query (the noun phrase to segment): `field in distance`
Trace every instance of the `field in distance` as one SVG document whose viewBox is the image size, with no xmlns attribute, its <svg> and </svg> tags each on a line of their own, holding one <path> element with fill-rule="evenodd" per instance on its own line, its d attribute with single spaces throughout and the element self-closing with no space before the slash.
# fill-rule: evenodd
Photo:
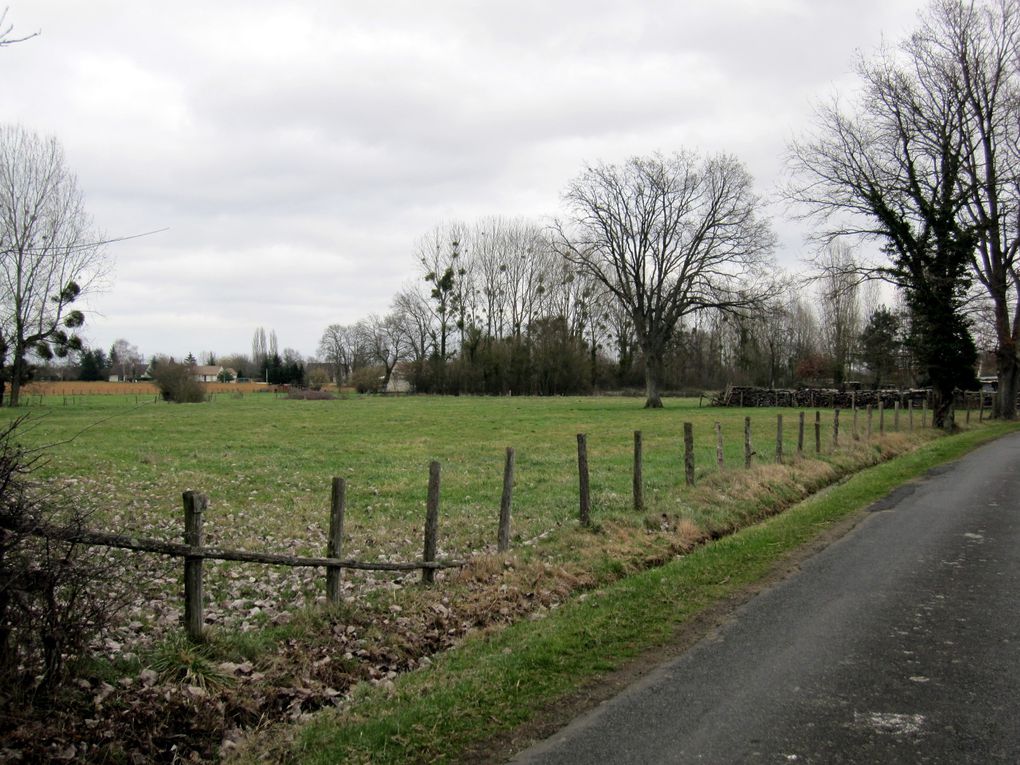
<svg viewBox="0 0 1020 765">
<path fill-rule="evenodd" d="M 797 450 L 796 410 L 701 408 L 697 399 L 669 399 L 665 411 L 643 410 L 640 399 L 613 397 L 578 398 L 352 397 L 321 401 L 288 400 L 267 395 L 216 395 L 206 404 L 174 405 L 145 399 L 136 405 L 134 395 L 82 397 L 67 405 L 57 396 L 33 400 L 26 437 L 32 446 L 51 444 L 45 475 L 73 480 L 99 507 L 98 523 L 109 519 L 119 532 L 180 524 L 180 493 L 193 489 L 209 496 L 208 528 L 220 545 L 264 546 L 267 539 L 284 542 L 303 553 L 320 554 L 324 537 L 309 538 L 309 529 L 325 529 L 332 475 L 348 479 L 348 549 L 359 549 L 373 557 L 420 555 L 420 539 L 415 532 L 423 520 L 429 460 L 442 464 L 441 550 L 456 558 L 494 546 L 506 446 L 515 447 L 517 463 L 513 531 L 517 541 L 529 539 L 577 517 L 577 433 L 587 433 L 595 520 L 630 513 L 634 430 L 643 433 L 645 502 L 648 514 L 697 514 L 683 474 L 683 422 L 693 423 L 698 479 L 717 472 L 715 422 L 721 422 L 727 471 L 741 471 L 744 458 L 744 415 L 751 415 L 756 462 L 774 463 L 777 412 L 784 414 L 784 452 L 789 461 Z M 823 412 L 822 461 L 842 459 L 831 451 L 832 411 Z M 842 412 L 843 450 L 852 443 L 850 413 Z M 809 412 L 805 450 L 814 457 L 813 412 Z"/>
</svg>

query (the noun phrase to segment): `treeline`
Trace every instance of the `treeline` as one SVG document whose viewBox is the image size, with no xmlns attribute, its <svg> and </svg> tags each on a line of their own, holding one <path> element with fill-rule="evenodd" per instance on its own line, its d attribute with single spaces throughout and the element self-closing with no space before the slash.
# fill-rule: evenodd
<svg viewBox="0 0 1020 765">
<path fill-rule="evenodd" d="M 414 391 L 427 393 L 561 395 L 642 387 L 645 380 L 645 361 L 632 322 L 611 294 L 558 253 L 546 229 L 530 221 L 495 217 L 469 224 L 453 223 L 437 227 L 420 241 L 417 250 L 418 280 L 398 291 L 386 316 L 373 315 L 351 325 L 332 324 L 325 329 L 319 343 L 319 358 L 328 364 L 330 380 L 368 392 L 387 388 L 394 374 Z M 818 276 L 807 289 L 779 275 L 775 294 L 753 312 L 699 311 L 681 321 L 666 348 L 663 363 L 663 388 L 676 391 L 715 390 L 732 383 L 770 387 L 841 384 L 852 380 L 871 385 L 915 385 L 921 382 L 910 348 L 910 320 L 903 310 L 883 306 L 879 289 L 848 277 L 855 253 L 845 246 L 833 246 L 819 260 Z"/>
</svg>

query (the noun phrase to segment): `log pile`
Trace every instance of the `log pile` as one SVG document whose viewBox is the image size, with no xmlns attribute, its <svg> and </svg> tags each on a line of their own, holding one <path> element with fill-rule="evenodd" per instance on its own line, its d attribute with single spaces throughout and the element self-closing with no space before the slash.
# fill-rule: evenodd
<svg viewBox="0 0 1020 765">
<path fill-rule="evenodd" d="M 885 408 L 893 408 L 897 402 L 904 408 L 910 401 L 919 408 L 929 395 L 928 389 L 892 390 L 840 390 L 832 388 L 771 389 L 746 386 L 728 386 L 725 390 L 714 396 L 712 402 L 714 406 L 749 407 L 792 407 L 804 409 L 817 408 L 830 408 L 849 409 L 853 407 L 862 408 L 869 406 L 878 407 L 880 401 Z"/>
</svg>

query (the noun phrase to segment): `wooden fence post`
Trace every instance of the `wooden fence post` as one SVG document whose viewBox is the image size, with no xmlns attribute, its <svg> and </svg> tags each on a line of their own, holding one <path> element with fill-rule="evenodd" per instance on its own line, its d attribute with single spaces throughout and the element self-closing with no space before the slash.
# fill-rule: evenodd
<svg viewBox="0 0 1020 765">
<path fill-rule="evenodd" d="M 880 399 L 878 404 L 879 428 L 879 434 L 880 436 L 884 435 L 885 429 L 885 414 L 884 401 Z"/>
<path fill-rule="evenodd" d="M 924 400 L 922 401 L 921 424 L 922 429 L 927 426 L 927 422 L 928 418 L 927 413 L 927 408 L 928 404 L 927 399 L 927 391 Z M 982 403 L 983 406 L 983 400 Z"/>
<path fill-rule="evenodd" d="M 968 391 L 964 391 L 964 396 L 965 420 L 966 424 L 970 425 L 971 409 L 971 400 Z"/>
<path fill-rule="evenodd" d="M 501 498 L 498 533 L 498 552 L 504 552 L 510 549 L 510 540 L 512 495 L 514 481 L 515 465 L 515 451 L 513 447 L 507 447 L 506 452 L 504 472 L 503 487 Z"/>
<path fill-rule="evenodd" d="M 866 409 L 867 415 L 867 422 L 866 435 L 868 440 L 870 441 L 872 437 L 873 431 L 873 408 L 871 404 L 869 404 Z"/>
<path fill-rule="evenodd" d="M 588 527 L 590 523 L 590 501 L 589 474 L 586 439 L 586 434 L 577 434 L 580 503 L 579 512 L 579 522 L 584 527 Z"/>
<path fill-rule="evenodd" d="M 815 450 L 816 454 L 819 454 L 821 450 L 821 430 L 820 411 L 816 410 L 815 415 L 814 429 L 815 441 Z"/>
<path fill-rule="evenodd" d="M 800 457 L 803 455 L 805 421 L 805 415 L 803 411 L 800 411 L 798 419 L 798 429 L 797 452 L 797 456 Z"/>
<path fill-rule="evenodd" d="M 427 508 L 424 533 L 424 541 L 423 562 L 434 562 L 436 558 L 438 530 L 438 518 L 440 494 L 440 462 L 432 460 L 430 464 L 429 473 L 429 481 L 427 497 Z M 422 568 L 422 582 L 428 584 L 433 583 L 435 579 L 435 568 Z"/>
<path fill-rule="evenodd" d="M 775 459 L 777 464 L 783 464 L 783 419 L 782 414 L 777 414 L 776 445 Z"/>
<path fill-rule="evenodd" d="M 642 443 L 642 435 L 641 431 L 634 431 L 633 483 L 633 506 L 635 511 L 640 512 L 644 510 L 643 497 L 643 466 Z"/>
<path fill-rule="evenodd" d="M 852 438 L 855 442 L 859 440 L 858 417 L 858 410 L 855 404 L 852 410 Z"/>
<path fill-rule="evenodd" d="M 753 451 L 751 441 L 751 418 L 746 415 L 744 425 L 744 446 L 745 468 L 749 469 L 751 467 Z"/>
<path fill-rule="evenodd" d="M 332 481 L 330 519 L 326 553 L 327 558 L 339 559 L 342 553 L 346 496 L 346 481 L 341 477 L 334 477 Z M 335 566 L 328 566 L 326 573 L 326 588 L 328 601 L 333 605 L 340 605 L 342 597 L 342 582 L 343 572 L 342 568 Z"/>
<path fill-rule="evenodd" d="M 687 486 L 693 486 L 695 477 L 693 430 L 692 423 L 686 422 L 683 424 L 684 434 L 684 452 L 685 478 Z"/>
<path fill-rule="evenodd" d="M 897 400 L 894 405 L 893 428 L 895 432 L 899 432 L 900 426 L 900 402 Z"/>
<path fill-rule="evenodd" d="M 185 595 L 184 618 L 186 635 L 193 642 L 201 642 L 203 635 L 203 558 L 199 556 L 186 556 L 184 560 L 184 583 Z M 205 496 L 193 491 L 186 491 L 183 495 L 185 522 L 184 543 L 193 548 L 201 548 L 203 544 L 203 516 L 208 504 Z"/>
<path fill-rule="evenodd" d="M 721 471 L 724 466 L 724 448 L 721 423 L 718 421 L 715 422 L 716 442 L 716 450 L 717 466 Z"/>
<path fill-rule="evenodd" d="M 979 422 L 983 422 L 985 418 L 984 416 L 985 402 L 985 397 L 984 392 L 982 389 L 979 393 L 980 398 L 979 409 Z"/>
<path fill-rule="evenodd" d="M 840 410 L 837 408 L 834 409 L 833 426 L 833 432 L 832 437 L 834 450 L 839 446 L 839 420 Z"/>
</svg>

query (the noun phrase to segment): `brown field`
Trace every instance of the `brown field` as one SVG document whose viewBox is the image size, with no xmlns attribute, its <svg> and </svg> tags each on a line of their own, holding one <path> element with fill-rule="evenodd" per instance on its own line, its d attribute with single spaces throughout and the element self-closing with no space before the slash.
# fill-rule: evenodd
<svg viewBox="0 0 1020 765">
<path fill-rule="evenodd" d="M 53 382 L 34 382 L 27 385 L 22 389 L 23 395 L 40 396 L 126 395 L 156 395 L 158 391 L 155 384 L 148 382 L 114 382 L 57 381 Z M 275 388 L 262 383 L 249 382 L 245 383 L 216 383 L 203 383 L 209 393 L 249 393 L 263 391 L 271 391 Z"/>
</svg>

